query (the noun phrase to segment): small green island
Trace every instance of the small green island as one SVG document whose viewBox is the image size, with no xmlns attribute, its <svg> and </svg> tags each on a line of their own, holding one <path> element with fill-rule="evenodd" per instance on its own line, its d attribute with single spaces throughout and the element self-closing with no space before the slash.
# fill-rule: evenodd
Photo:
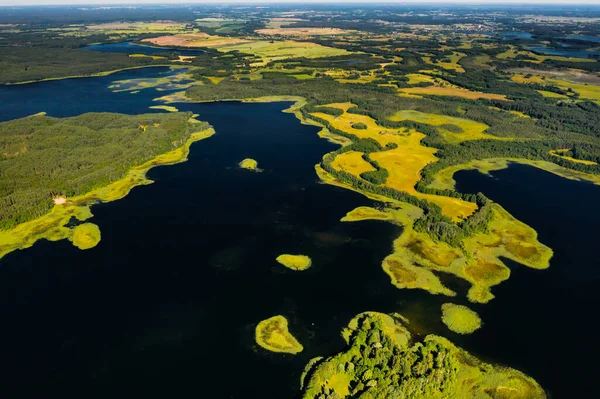
<svg viewBox="0 0 600 399">
<path fill-rule="evenodd" d="M 91 223 L 85 223 L 75 227 L 72 231 L 72 236 L 71 238 L 73 245 L 83 250 L 93 248 L 99 243 L 101 239 L 101 235 L 99 227 L 95 224 Z"/>
<path fill-rule="evenodd" d="M 255 160 L 250 158 L 246 158 L 239 163 L 239 167 L 245 169 L 257 172 L 262 172 L 262 169 L 258 168 L 258 162 Z"/>
<path fill-rule="evenodd" d="M 445 303 L 441 306 L 442 312 L 442 321 L 450 330 L 459 334 L 470 334 L 482 327 L 482 322 L 478 314 L 467 307 L 462 305 L 458 305 L 450 303 Z"/>
<path fill-rule="evenodd" d="M 258 345 L 267 350 L 274 352 L 296 354 L 302 351 L 303 347 L 292 334 L 288 331 L 288 320 L 283 316 L 277 315 L 262 321 L 256 326 L 255 334 L 255 338 Z"/>
<path fill-rule="evenodd" d="M 276 258 L 277 262 L 278 262 L 288 268 L 297 271 L 302 271 L 307 269 L 311 267 L 312 263 L 311 258 L 305 255 L 282 254 Z"/>
</svg>

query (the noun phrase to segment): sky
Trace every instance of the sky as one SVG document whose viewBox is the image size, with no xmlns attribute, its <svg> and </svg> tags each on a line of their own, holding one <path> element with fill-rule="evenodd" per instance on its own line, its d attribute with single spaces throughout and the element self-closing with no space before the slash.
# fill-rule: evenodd
<svg viewBox="0 0 600 399">
<path fill-rule="evenodd" d="M 132 0 L 0 0 L 0 6 L 15 5 L 21 6 L 26 5 L 50 5 L 73 4 L 77 5 L 96 4 L 166 4 L 235 3 L 239 4 L 246 3 L 321 3 L 392 3 L 402 4 L 429 3 L 436 3 L 449 5 L 458 3 L 479 4 L 518 4 L 522 5 L 527 4 L 600 4 L 600 0 L 374 0 L 310 0 L 306 1 L 298 0 L 229 0 L 225 1 L 211 0 L 143 0 L 138 1 Z"/>
</svg>

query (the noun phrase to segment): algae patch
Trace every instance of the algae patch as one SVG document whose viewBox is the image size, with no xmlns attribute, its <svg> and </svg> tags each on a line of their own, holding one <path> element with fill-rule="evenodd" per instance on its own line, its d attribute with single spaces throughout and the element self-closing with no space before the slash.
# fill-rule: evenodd
<svg viewBox="0 0 600 399">
<path fill-rule="evenodd" d="M 282 254 L 276 258 L 277 262 L 278 262 L 288 268 L 293 270 L 300 271 L 305 270 L 311 267 L 312 261 L 310 257 L 304 255 L 300 255 Z"/>
<path fill-rule="evenodd" d="M 258 163 L 255 159 L 247 158 L 243 160 L 238 164 L 240 168 L 246 169 L 257 172 L 261 172 L 263 170 L 259 168 L 258 167 Z"/>
<path fill-rule="evenodd" d="M 296 354 L 302 351 L 303 347 L 289 331 L 288 328 L 288 321 L 284 316 L 278 315 L 262 321 L 256 326 L 255 335 L 257 344 L 267 350 L 274 352 Z"/>
<path fill-rule="evenodd" d="M 74 246 L 75 246 L 82 250 L 89 249 L 95 247 L 99 243 L 101 239 L 101 235 L 99 227 L 95 224 L 91 223 L 85 223 L 75 227 L 72 232 L 72 236 L 70 238 Z"/>
<path fill-rule="evenodd" d="M 441 305 L 442 313 L 442 322 L 452 331 L 461 334 L 470 334 L 479 329 L 483 325 L 478 314 L 467 307 L 462 305 L 458 305 L 450 303 L 445 303 Z"/>
</svg>

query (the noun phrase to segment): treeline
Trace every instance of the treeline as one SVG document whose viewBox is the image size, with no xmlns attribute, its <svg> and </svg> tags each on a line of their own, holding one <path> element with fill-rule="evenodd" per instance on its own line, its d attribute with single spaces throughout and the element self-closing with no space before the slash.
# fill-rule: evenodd
<svg viewBox="0 0 600 399">
<path fill-rule="evenodd" d="M 14 83 L 62 77 L 91 75 L 107 71 L 140 66 L 146 66 L 159 63 L 148 57 L 130 57 L 126 54 L 97 52 L 84 50 L 60 49 L 44 49 L 32 47 L 0 47 L 0 84 Z"/>
<path fill-rule="evenodd" d="M 132 168 L 184 144 L 192 132 L 206 129 L 209 124 L 189 124 L 190 113 L 160 113 L 136 115 L 127 115 L 108 113 L 89 113 L 74 117 L 61 119 L 44 116 L 36 116 L 0 123 L 0 223 L 0 229 L 7 229 L 47 213 L 53 206 L 52 196 L 59 195 L 70 197 L 86 193 L 120 179 Z"/>
</svg>

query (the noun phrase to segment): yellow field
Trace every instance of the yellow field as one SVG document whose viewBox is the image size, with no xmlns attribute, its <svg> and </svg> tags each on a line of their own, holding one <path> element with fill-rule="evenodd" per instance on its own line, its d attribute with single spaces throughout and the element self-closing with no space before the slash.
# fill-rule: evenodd
<svg viewBox="0 0 600 399">
<path fill-rule="evenodd" d="M 436 83 L 437 79 L 432 77 L 428 75 L 413 73 L 414 74 L 409 74 L 405 75 L 408 79 L 408 84 L 412 85 L 421 83 L 426 82 Z"/>
<path fill-rule="evenodd" d="M 189 33 L 187 34 L 183 34 L 164 36 L 153 38 L 143 39 L 142 42 L 149 42 L 155 45 L 162 46 L 198 47 L 207 47 L 211 48 L 216 47 L 250 42 L 247 40 L 238 38 L 217 36 L 204 33 Z"/>
<path fill-rule="evenodd" d="M 514 74 L 511 79 L 516 82 L 521 83 L 538 83 L 552 85 L 556 86 L 564 90 L 572 89 L 575 92 L 579 94 L 579 98 L 597 101 L 600 101 L 600 86 L 591 84 L 570 82 L 571 81 L 557 79 L 549 77 L 542 79 L 542 76 L 537 75 L 533 75 L 529 77 L 526 77 L 522 74 Z M 552 92 L 539 90 L 538 92 L 546 97 L 557 98 L 565 98 L 566 96 Z"/>
<path fill-rule="evenodd" d="M 553 92 L 549 91 L 541 90 L 535 90 L 543 96 L 547 98 L 568 99 L 566 98 L 570 98 L 568 96 Z"/>
<path fill-rule="evenodd" d="M 489 126 L 485 124 L 467 119 L 436 114 L 427 113 L 411 110 L 404 110 L 396 113 L 389 119 L 392 121 L 398 121 L 409 120 L 423 123 L 435 126 L 439 126 L 448 124 L 457 126 L 462 129 L 462 133 L 455 133 L 441 128 L 442 134 L 447 141 L 455 143 L 469 140 L 486 139 L 491 139 L 506 140 L 506 138 L 502 138 L 484 133 Z"/>
<path fill-rule="evenodd" d="M 464 68 L 457 62 L 467 54 L 457 52 L 453 52 L 452 56 L 443 57 L 444 59 L 446 58 L 450 59 L 450 62 L 444 62 L 440 61 L 432 62 L 430 57 L 423 57 L 423 59 L 426 63 L 444 68 L 445 69 L 452 70 L 460 73 L 465 72 Z"/>
<path fill-rule="evenodd" d="M 238 51 L 243 53 L 252 54 L 261 57 L 263 65 L 269 62 L 290 58 L 304 57 L 307 58 L 314 58 L 345 55 L 352 54 L 345 50 L 323 46 L 315 43 L 290 41 L 288 40 L 275 42 L 267 41 L 255 41 L 239 44 L 218 46 L 216 49 L 222 52 Z"/>
<path fill-rule="evenodd" d="M 348 34 L 352 31 L 335 28 L 291 28 L 271 27 L 273 28 L 261 29 L 255 30 L 255 32 L 262 35 L 279 36 L 298 36 L 303 37 L 312 36 L 333 35 L 337 35 Z"/>
<path fill-rule="evenodd" d="M 332 165 L 336 170 L 342 170 L 352 174 L 360 178 L 360 174 L 365 172 L 377 170 L 368 162 L 362 158 L 363 153 L 355 151 L 349 151 L 339 155 L 333 160 Z"/>
<path fill-rule="evenodd" d="M 431 148 L 421 145 L 421 141 L 425 136 L 417 131 L 405 132 L 395 129 L 390 129 L 379 126 L 371 117 L 346 112 L 338 117 L 323 113 L 312 113 L 317 117 L 328 121 L 333 127 L 360 138 L 372 138 L 383 146 L 393 142 L 399 146 L 394 149 L 370 154 L 371 158 L 388 171 L 389 175 L 386 186 L 427 200 L 437 204 L 442 208 L 442 212 L 456 221 L 466 217 L 473 213 L 477 207 L 474 203 L 464 201 L 460 199 L 419 193 L 415 189 L 415 185 L 421 179 L 420 172 L 427 164 L 438 161 L 435 155 L 436 149 Z M 328 107 L 334 107 L 346 110 L 352 104 L 344 103 L 340 104 L 329 104 Z M 363 123 L 368 127 L 362 130 L 352 128 L 352 124 Z"/>
<path fill-rule="evenodd" d="M 379 78 L 374 74 L 370 74 L 368 75 L 361 75 L 356 79 L 337 78 L 335 80 L 341 83 L 345 83 L 364 84 L 372 82 Z M 324 73 L 331 76 L 333 75 L 328 71 Z M 343 73 L 340 75 L 343 76 L 347 74 Z"/>
</svg>

